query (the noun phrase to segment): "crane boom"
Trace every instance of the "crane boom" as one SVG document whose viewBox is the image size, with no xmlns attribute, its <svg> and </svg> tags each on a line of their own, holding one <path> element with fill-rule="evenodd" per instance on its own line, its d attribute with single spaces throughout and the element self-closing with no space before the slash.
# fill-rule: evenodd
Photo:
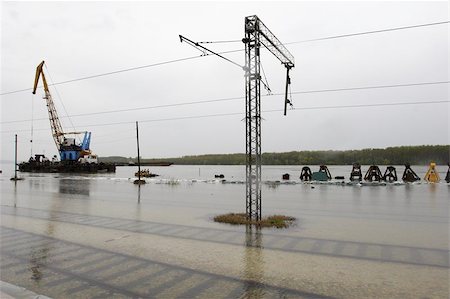
<svg viewBox="0 0 450 299">
<path fill-rule="evenodd" d="M 43 68 L 45 61 L 43 61 L 36 67 L 36 72 L 33 90 L 32 94 L 36 94 L 36 91 L 40 76 L 41 77 L 44 85 L 45 96 L 43 97 L 46 101 L 51 128 L 54 141 L 58 150 L 59 151 L 64 141 L 64 134 L 61 123 L 58 116 L 52 97 L 48 88 L 48 86 L 43 70 Z"/>
</svg>

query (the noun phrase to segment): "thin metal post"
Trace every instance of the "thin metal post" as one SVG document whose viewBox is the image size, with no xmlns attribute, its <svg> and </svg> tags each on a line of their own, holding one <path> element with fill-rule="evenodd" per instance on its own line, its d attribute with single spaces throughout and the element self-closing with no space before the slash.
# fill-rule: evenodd
<svg viewBox="0 0 450 299">
<path fill-rule="evenodd" d="M 138 121 L 136 121 L 136 128 L 137 144 L 137 152 L 138 158 L 137 156 L 138 160 L 138 178 L 139 182 L 141 180 L 141 176 L 140 161 L 140 156 L 139 139 L 139 134 L 138 125 Z"/>
<path fill-rule="evenodd" d="M 15 134 L 15 154 L 14 171 L 14 180 L 17 181 L 17 134 Z"/>
</svg>

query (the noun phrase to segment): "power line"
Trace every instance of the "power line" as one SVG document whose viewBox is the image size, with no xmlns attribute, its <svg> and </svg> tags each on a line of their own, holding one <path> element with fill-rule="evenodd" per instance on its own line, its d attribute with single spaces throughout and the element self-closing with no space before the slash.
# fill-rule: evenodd
<svg viewBox="0 0 450 299">
<path fill-rule="evenodd" d="M 152 64 L 145 65 L 114 71 L 99 74 L 68 80 L 54 83 L 48 85 L 51 86 L 60 85 L 69 83 L 74 82 L 85 80 L 116 74 L 126 72 L 152 67 L 184 61 L 194 59 L 200 58 L 203 56 L 190 56 L 192 57 L 187 57 L 183 58 L 160 62 Z M 4 95 L 17 93 L 26 91 L 30 91 L 33 89 L 31 88 L 26 88 L 28 89 L 24 89 L 18 90 L 2 93 L 0 95 Z"/>
<path fill-rule="evenodd" d="M 175 107 L 220 102 L 238 100 L 244 99 L 244 97 L 229 97 L 231 98 L 213 99 L 212 100 L 194 101 L 188 102 L 150 106 L 122 109 L 94 112 L 85 113 L 79 114 L 69 115 L 66 117 L 76 117 L 98 115 L 125 112 L 144 110 L 153 109 Z M 435 82 L 428 82 L 412 83 L 404 84 L 386 85 L 370 86 L 354 87 L 334 89 L 310 90 L 300 91 L 296 91 L 290 93 L 292 94 L 308 94 L 330 92 L 350 91 L 355 90 L 364 90 L 371 89 L 392 88 L 416 86 L 433 85 L 446 84 L 450 83 L 450 81 L 437 81 Z M 31 121 L 29 120 L 14 120 L 12 121 L 4 121 L 0 122 L 0 124 L 17 123 Z M 267 95 L 261 95 L 265 97 L 284 95 L 284 93 L 275 93 Z M 46 120 L 49 118 L 41 118 L 33 120 L 37 121 L 42 120 Z"/>
<path fill-rule="evenodd" d="M 51 84 L 50 86 L 59 85 L 85 80 L 126 72 L 152 67 L 168 64 L 189 60 L 200 58 L 205 56 L 192 56 L 183 58 L 160 62 L 152 64 L 145 65 L 124 69 L 78 78 L 70 80 L 63 81 Z M 441 21 L 443 22 L 438 22 L 415 25 L 401 27 L 391 28 L 379 30 L 369 31 L 347 34 L 326 37 L 292 42 L 284 43 L 284 45 L 310 42 L 324 40 L 341 38 L 378 33 L 408 29 L 429 26 L 441 25 L 450 23 L 450 21 Z M 28 91 L 32 90 L 32 88 L 23 89 L 0 93 L 0 96 L 17 93 Z M 244 49 L 237 49 L 235 50 L 226 51 L 222 52 L 218 52 L 218 54 L 225 54 L 239 52 L 244 51 Z M 226 42 L 234 42 L 238 40 L 233 41 L 223 41 Z"/>
<path fill-rule="evenodd" d="M 450 100 L 446 100 L 428 101 L 404 102 L 384 103 L 364 104 L 348 105 L 324 106 L 298 107 L 292 109 L 293 111 L 310 110 L 335 109 L 350 108 L 365 108 L 372 107 L 395 106 L 418 105 L 442 104 L 446 103 L 450 103 Z M 145 120 L 139 120 L 140 123 L 159 122 L 179 120 L 183 120 L 198 119 L 215 117 L 232 116 L 238 115 L 242 116 L 245 112 L 233 112 L 231 113 L 225 113 L 213 114 L 190 116 L 157 119 Z M 84 125 L 84 127 L 97 127 L 119 125 L 131 124 L 135 124 L 134 119 L 133 121 L 113 122 L 109 123 Z M 10 130 L 8 131 L 1 131 L 0 133 L 27 132 L 30 130 Z M 272 110 L 265 110 L 261 112 L 268 113 L 285 111 L 282 109 L 274 109 Z M 43 128 L 39 129 L 35 129 L 35 131 L 39 131 L 48 130 L 48 128 Z"/>
<path fill-rule="evenodd" d="M 317 41 L 333 39 L 350 37 L 355 36 L 372 34 L 385 32 L 402 30 L 407 29 L 423 27 L 430 26 L 441 25 L 450 23 L 450 21 L 441 21 L 443 22 L 438 22 L 430 23 L 415 25 L 400 27 L 378 30 L 361 32 L 348 34 L 339 35 L 320 38 L 306 40 L 290 42 L 288 43 L 283 43 L 287 45 L 292 44 L 303 43 Z"/>
<path fill-rule="evenodd" d="M 405 87 L 416 86 L 433 85 L 446 84 L 450 83 L 450 81 L 438 81 L 434 82 L 429 82 L 413 83 L 403 84 L 387 85 L 371 86 L 355 87 L 345 88 L 331 89 L 315 90 L 299 91 L 295 91 L 291 93 L 293 94 L 308 94 L 313 93 L 334 92 L 346 91 L 357 90 L 380 89 L 385 88 L 390 88 Z M 283 93 L 279 93 L 277 94 L 273 94 L 276 95 L 283 95 Z"/>
</svg>

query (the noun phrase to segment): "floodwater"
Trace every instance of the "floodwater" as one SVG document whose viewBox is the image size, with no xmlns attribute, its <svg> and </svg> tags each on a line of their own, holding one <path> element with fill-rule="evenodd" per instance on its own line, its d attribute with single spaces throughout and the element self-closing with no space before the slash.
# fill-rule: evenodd
<svg viewBox="0 0 450 299">
<path fill-rule="evenodd" d="M 11 173 L 4 167 L 0 176 L 1 192 L 1 280 L 24 287 L 37 293 L 56 298 L 280 298 L 449 298 L 449 211 L 450 185 L 445 183 L 390 184 L 379 186 L 329 184 L 301 184 L 298 179 L 302 166 L 263 166 L 263 180 L 272 182 L 262 186 L 262 214 L 282 214 L 297 217 L 296 225 L 288 229 L 260 229 L 215 223 L 211 219 L 217 214 L 245 211 L 245 166 L 172 166 L 168 167 L 151 167 L 150 171 L 161 175 L 140 187 L 133 184 L 135 167 L 118 167 L 115 174 L 76 175 L 19 173 L 24 181 L 10 182 Z M 342 175 L 348 178 L 352 166 L 331 166 L 332 177 Z M 273 183 L 285 173 L 291 174 L 291 182 Z M 412 166 L 421 178 L 425 175 L 426 167 Z M 445 177 L 447 166 L 438 166 L 441 178 Z M 222 173 L 227 181 L 223 183 L 213 177 Z M 396 173 L 401 177 L 404 168 L 399 166 Z"/>
</svg>

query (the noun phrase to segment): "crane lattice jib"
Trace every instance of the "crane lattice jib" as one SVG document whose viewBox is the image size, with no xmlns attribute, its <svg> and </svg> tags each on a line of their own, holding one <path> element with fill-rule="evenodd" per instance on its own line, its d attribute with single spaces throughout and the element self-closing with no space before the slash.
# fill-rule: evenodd
<svg viewBox="0 0 450 299">
<path fill-rule="evenodd" d="M 41 76 L 43 82 L 45 94 L 44 98 L 46 102 L 52 133 L 53 138 L 58 150 L 59 151 L 64 139 L 64 134 L 62 128 L 62 126 L 57 113 L 52 97 L 48 88 L 48 86 L 43 70 L 44 60 L 37 66 L 36 71 L 35 80 L 34 84 L 33 93 L 35 95 L 39 79 Z"/>
</svg>

